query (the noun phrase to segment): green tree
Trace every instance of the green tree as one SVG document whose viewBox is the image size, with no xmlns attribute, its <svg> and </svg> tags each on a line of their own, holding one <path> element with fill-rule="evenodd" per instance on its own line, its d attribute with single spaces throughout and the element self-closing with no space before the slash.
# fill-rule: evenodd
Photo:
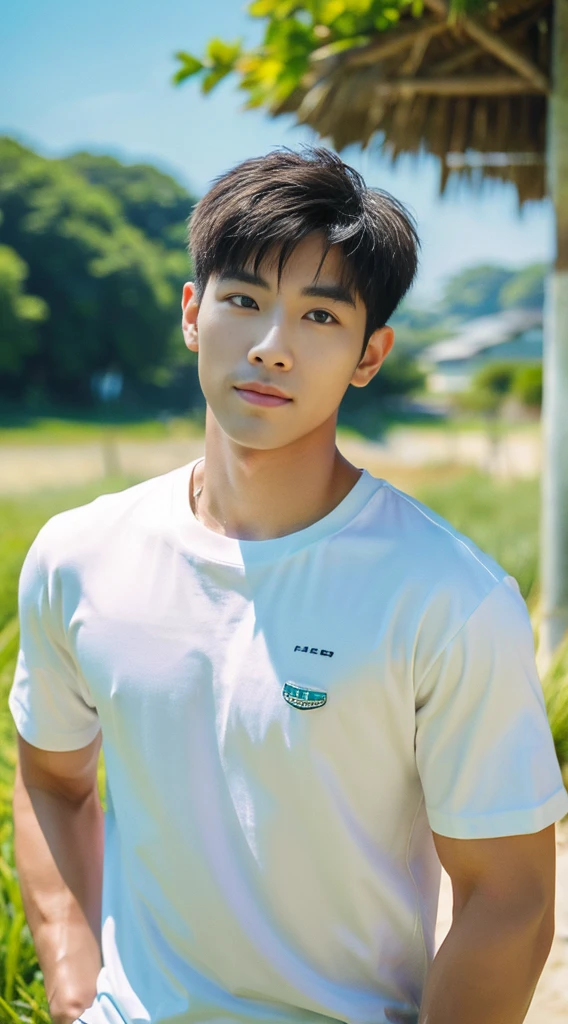
<svg viewBox="0 0 568 1024">
<path fill-rule="evenodd" d="M 503 290 L 514 276 L 514 272 L 504 267 L 495 265 L 478 265 L 466 269 L 454 275 L 446 282 L 441 303 L 441 310 L 444 315 L 454 315 L 461 318 L 469 318 L 493 314 L 502 309 L 501 298 Z"/>
<path fill-rule="evenodd" d="M 168 248 L 178 249 L 184 245 L 186 238 L 186 221 L 197 199 L 189 194 L 176 180 L 150 165 L 143 164 L 125 165 L 109 155 L 96 155 L 85 152 L 78 152 L 66 158 L 64 163 L 80 173 L 89 183 L 102 187 L 118 201 L 125 220 L 144 233 L 146 237 L 159 241 Z"/>
<path fill-rule="evenodd" d="M 380 370 L 363 389 L 349 387 L 341 403 L 338 422 L 343 425 L 353 427 L 370 436 L 378 436 L 382 431 L 385 419 L 385 407 L 390 399 L 412 394 L 424 387 L 425 376 L 416 363 L 403 349 L 399 350 L 395 348 L 383 364 Z"/>
<path fill-rule="evenodd" d="M 395 331 L 395 341 L 396 351 L 402 351 L 409 356 L 417 356 L 424 347 L 449 337 L 459 324 L 459 318 L 441 311 L 435 304 L 425 307 L 413 306 L 412 301 L 405 299 L 388 321 Z"/>
<path fill-rule="evenodd" d="M 524 405 L 530 408 L 540 408 L 542 404 L 543 384 L 543 373 L 541 364 L 519 366 L 513 380 L 511 391 Z"/>
<path fill-rule="evenodd" d="M 21 395 L 30 387 L 60 400 L 81 404 L 91 400 L 90 381 L 92 374 L 113 365 L 123 371 L 127 381 L 137 385 L 150 381 L 170 357 L 173 326 L 179 322 L 179 295 L 188 270 L 185 252 L 166 248 L 160 241 L 150 239 L 124 219 L 119 200 L 101 186 L 92 185 L 64 161 L 44 159 L 8 137 L 0 140 L 0 204 L 4 217 L 0 230 L 0 241 L 12 247 L 28 265 L 30 291 L 47 301 L 51 314 L 38 331 L 38 344 L 26 357 L 25 370 L 17 382 Z"/>
<path fill-rule="evenodd" d="M 495 417 L 499 411 L 505 398 L 510 394 L 517 369 L 517 365 L 511 362 L 489 364 L 481 368 L 474 375 L 467 391 L 455 393 L 454 400 L 456 407 L 466 412 L 472 412 L 484 414 L 490 418 Z"/>
<path fill-rule="evenodd" d="M 541 364 L 521 364 L 512 362 L 490 363 L 480 369 L 473 377 L 469 390 L 455 396 L 457 405 L 465 410 L 481 412 L 493 415 L 497 413 L 508 396 L 513 396 L 529 408 L 539 409 L 542 403 L 543 377 Z"/>
<path fill-rule="evenodd" d="M 476 373 L 472 382 L 472 386 L 474 390 L 485 391 L 500 397 L 503 397 L 510 392 L 517 372 L 517 365 L 511 362 L 505 362 L 501 363 L 492 363 L 482 368 Z"/>
<path fill-rule="evenodd" d="M 523 268 L 512 276 L 503 286 L 500 293 L 499 300 L 502 308 L 536 308 L 544 306 L 546 276 L 550 268 L 545 263 L 535 263 Z"/>
<path fill-rule="evenodd" d="M 27 294 L 24 288 L 29 269 L 26 264 L 12 248 L 0 244 L 0 379 L 5 378 L 7 384 L 22 373 L 27 359 L 39 346 L 38 327 L 49 315 L 49 309 L 46 302 L 37 296 Z"/>
</svg>

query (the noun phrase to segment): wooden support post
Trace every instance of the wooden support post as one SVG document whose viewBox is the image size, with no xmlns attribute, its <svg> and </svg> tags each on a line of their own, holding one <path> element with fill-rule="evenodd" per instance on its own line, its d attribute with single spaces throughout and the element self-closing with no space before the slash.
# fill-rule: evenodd
<svg viewBox="0 0 568 1024">
<path fill-rule="evenodd" d="M 541 526 L 541 621 L 538 659 L 541 672 L 548 668 L 554 653 L 568 629 L 568 60 L 568 0 L 555 0 L 552 69 L 553 86 L 549 104 L 547 143 L 550 193 L 555 207 L 557 251 L 555 264 L 549 281 L 545 325 L 543 431 L 543 460 Z"/>
</svg>

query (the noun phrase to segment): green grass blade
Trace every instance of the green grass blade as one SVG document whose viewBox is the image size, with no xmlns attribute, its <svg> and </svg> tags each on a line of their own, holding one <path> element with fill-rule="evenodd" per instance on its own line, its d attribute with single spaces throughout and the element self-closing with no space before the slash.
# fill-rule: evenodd
<svg viewBox="0 0 568 1024">
<path fill-rule="evenodd" d="M 549 721 L 560 766 L 568 765 L 568 633 L 563 642 L 556 653 L 550 668 L 543 681 L 543 688 Z"/>
<path fill-rule="evenodd" d="M 36 1020 L 43 1022 L 43 1024 L 51 1024 L 51 1017 L 38 1003 L 33 997 L 30 991 L 26 987 L 20 975 L 16 977 L 16 988 L 23 1001 L 27 1003 L 32 1011 Z"/>
<path fill-rule="evenodd" d="M 4 667 L 17 653 L 19 644 L 19 622 L 17 614 L 7 623 L 0 633 L 0 672 Z"/>
<path fill-rule="evenodd" d="M 13 919 L 8 935 L 5 963 L 5 978 L 4 995 L 7 1001 L 12 1001 L 14 994 L 15 982 L 20 960 L 22 948 L 22 930 L 25 924 L 25 916 L 23 912 L 16 912 Z"/>
<path fill-rule="evenodd" d="M 21 1024 L 21 1018 L 11 1007 L 1 995 L 0 997 L 0 1010 L 7 1016 L 7 1020 L 14 1021 L 18 1024 Z"/>
</svg>

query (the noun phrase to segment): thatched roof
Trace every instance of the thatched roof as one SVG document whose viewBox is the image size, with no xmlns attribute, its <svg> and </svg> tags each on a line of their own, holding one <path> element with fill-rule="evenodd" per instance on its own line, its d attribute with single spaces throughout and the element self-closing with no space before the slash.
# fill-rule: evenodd
<svg viewBox="0 0 568 1024">
<path fill-rule="evenodd" d="M 400 153 L 417 153 L 422 149 L 441 158 L 441 192 L 451 175 L 466 176 L 474 185 L 489 177 L 514 182 L 521 203 L 546 195 L 545 146 L 552 10 L 552 0 L 501 0 L 493 2 L 484 16 L 448 22 L 444 0 L 425 0 L 426 13 L 418 19 L 405 12 L 395 29 L 380 33 L 367 45 L 332 54 L 326 45 L 315 51 L 301 85 L 285 102 L 270 109 L 273 115 L 295 112 L 299 123 L 309 124 L 339 152 L 349 144 L 378 145 L 395 160 Z"/>
</svg>

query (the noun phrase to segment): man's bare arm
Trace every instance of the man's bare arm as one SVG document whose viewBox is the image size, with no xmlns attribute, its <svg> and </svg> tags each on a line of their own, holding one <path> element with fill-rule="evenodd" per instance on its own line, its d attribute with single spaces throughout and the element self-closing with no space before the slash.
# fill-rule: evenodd
<svg viewBox="0 0 568 1024">
<path fill-rule="evenodd" d="M 26 917 L 34 940 L 54 1024 L 70 1024 L 92 1003 L 96 993 L 96 979 L 101 966 L 100 931 L 104 839 L 104 817 L 97 789 L 97 766 L 102 737 L 100 733 L 90 745 L 77 751 L 51 752 L 35 748 L 18 736 L 19 754 L 14 793 L 15 858 Z"/>
<path fill-rule="evenodd" d="M 454 901 L 452 925 L 431 966 L 423 996 L 419 1024 L 523 1024 L 539 978 L 551 948 L 554 932 L 555 868 L 555 826 L 551 825 L 538 833 L 481 840 L 458 840 L 434 834 L 435 844 L 442 864 L 452 880 Z"/>
</svg>

